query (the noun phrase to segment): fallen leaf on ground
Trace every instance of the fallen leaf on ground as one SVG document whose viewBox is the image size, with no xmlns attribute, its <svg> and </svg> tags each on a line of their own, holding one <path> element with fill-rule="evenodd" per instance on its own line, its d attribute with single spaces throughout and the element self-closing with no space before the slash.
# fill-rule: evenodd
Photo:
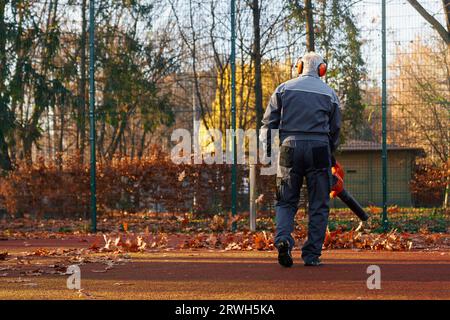
<svg viewBox="0 0 450 320">
<path fill-rule="evenodd" d="M 6 267 L 4 267 L 0 268 L 0 271 L 5 271 L 12 270 L 12 267 L 8 266 Z"/>
<path fill-rule="evenodd" d="M 35 287 L 39 285 L 37 283 L 33 283 L 29 282 L 31 283 L 23 283 L 22 286 L 26 286 Z"/>
<path fill-rule="evenodd" d="M 126 283 L 122 282 L 118 282 L 113 284 L 116 286 L 130 286 L 135 284 L 133 283 Z"/>
<path fill-rule="evenodd" d="M 81 297 L 85 297 L 89 299 L 95 299 L 95 297 L 91 294 L 85 291 L 83 290 L 85 289 L 79 289 L 77 292 L 80 298 Z"/>
<path fill-rule="evenodd" d="M 50 255 L 50 251 L 47 249 L 41 248 L 34 251 L 34 252 L 29 255 L 40 256 L 46 256 Z"/>
<path fill-rule="evenodd" d="M 22 271 L 22 275 L 29 276 L 41 276 L 44 272 L 43 270 L 39 269 L 35 270 L 31 270 L 23 272 Z"/>
<path fill-rule="evenodd" d="M 370 213 L 375 215 L 376 214 L 380 214 L 382 212 L 382 208 L 371 205 L 369 207 L 369 211 Z"/>
<path fill-rule="evenodd" d="M 255 247 L 257 250 L 264 250 L 271 249 L 271 246 L 273 246 L 273 241 L 270 239 L 268 237 L 265 231 L 262 232 L 254 235 L 254 239 Z"/>
<path fill-rule="evenodd" d="M 7 280 L 8 283 L 19 283 L 30 282 L 32 281 L 28 279 L 24 279 L 19 277 L 20 278 Z"/>
</svg>

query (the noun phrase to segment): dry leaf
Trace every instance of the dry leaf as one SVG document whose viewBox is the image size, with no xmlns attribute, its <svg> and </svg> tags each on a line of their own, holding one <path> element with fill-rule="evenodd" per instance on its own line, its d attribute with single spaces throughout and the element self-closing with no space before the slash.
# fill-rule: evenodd
<svg viewBox="0 0 450 320">
<path fill-rule="evenodd" d="M 30 255 L 39 256 L 48 256 L 50 255 L 50 251 L 49 250 L 44 248 L 41 248 L 36 250 Z"/>
<path fill-rule="evenodd" d="M 0 260 L 6 260 L 7 255 L 8 257 L 8 253 L 6 250 L 5 252 L 1 252 L 0 255 Z"/>
<path fill-rule="evenodd" d="M 35 287 L 39 285 L 37 283 L 33 283 L 29 282 L 31 283 L 23 283 L 22 286 L 24 286 Z"/>
<path fill-rule="evenodd" d="M 81 297 L 85 297 L 89 299 L 95 299 L 93 295 L 87 292 L 83 289 L 79 289 L 77 292 L 80 298 Z"/>
<path fill-rule="evenodd" d="M 255 199 L 255 203 L 260 204 L 262 204 L 264 201 L 264 194 L 260 194 L 256 200 Z"/>
<path fill-rule="evenodd" d="M 372 214 L 380 214 L 382 212 L 382 208 L 371 205 L 369 207 L 369 212 Z"/>
<path fill-rule="evenodd" d="M 19 283 L 30 282 L 32 281 L 28 279 L 24 279 L 19 277 L 18 279 L 14 279 L 6 280 L 6 282 L 11 283 Z"/>
<path fill-rule="evenodd" d="M 135 284 L 133 283 L 126 283 L 122 282 L 118 282 L 113 284 L 116 286 L 130 286 Z"/>
</svg>

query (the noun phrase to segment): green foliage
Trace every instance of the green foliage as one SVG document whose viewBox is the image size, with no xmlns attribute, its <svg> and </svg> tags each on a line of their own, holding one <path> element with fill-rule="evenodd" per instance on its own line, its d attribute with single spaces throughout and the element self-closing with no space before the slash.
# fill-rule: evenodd
<svg viewBox="0 0 450 320">
<path fill-rule="evenodd" d="M 82 62 L 79 58 L 82 35 L 80 31 L 75 33 L 68 31 L 64 15 L 59 15 L 58 10 L 76 7 L 79 3 L 71 0 L 67 4 L 56 0 L 51 0 L 42 4 L 37 4 L 30 0 L 2 2 L 0 20 L 1 33 L 0 50 L 1 69 L 0 86 L 0 140 L 1 158 L 11 152 L 14 159 L 32 159 L 32 145 L 38 147 L 45 130 L 50 130 L 48 122 L 53 121 L 53 130 L 59 132 L 68 120 L 76 124 L 78 130 L 85 130 L 80 117 L 84 114 L 79 108 L 87 108 L 80 98 L 80 71 Z M 163 43 L 155 45 L 153 41 L 139 32 L 152 29 L 153 4 L 134 0 L 103 0 L 98 3 L 96 15 L 96 99 L 98 114 L 97 118 L 105 131 L 101 135 L 111 134 L 110 154 L 114 153 L 125 129 L 139 116 L 138 125 L 143 133 L 152 132 L 162 125 L 170 126 L 174 121 L 169 96 L 161 91 L 160 85 L 162 79 L 173 71 L 175 66 L 172 56 L 167 55 Z M 119 16 L 127 17 L 122 22 Z"/>
<path fill-rule="evenodd" d="M 399 232 L 412 233 L 427 232 L 434 233 L 447 233 L 450 226 L 450 217 L 442 212 L 438 212 L 433 209 L 404 209 L 402 212 L 389 214 L 389 229 L 395 229 Z M 330 216 L 329 224 L 328 224 L 330 231 L 340 230 L 347 231 L 357 228 L 360 221 L 356 218 L 351 217 L 351 213 L 343 215 L 337 214 Z M 372 215 L 369 221 L 364 226 L 364 230 L 377 233 L 384 233 L 381 217 L 378 215 Z"/>
</svg>

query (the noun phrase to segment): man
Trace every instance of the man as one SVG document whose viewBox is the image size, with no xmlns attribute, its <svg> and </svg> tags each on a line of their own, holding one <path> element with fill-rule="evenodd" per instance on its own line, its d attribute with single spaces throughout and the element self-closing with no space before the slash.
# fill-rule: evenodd
<svg viewBox="0 0 450 320">
<path fill-rule="evenodd" d="M 319 266 L 322 247 L 324 240 L 328 221 L 329 209 L 329 196 L 332 178 L 331 173 L 332 155 L 338 144 L 341 121 L 341 116 L 338 97 L 334 91 L 319 78 L 326 74 L 326 63 L 322 57 L 314 52 L 309 52 L 299 61 L 297 68 L 300 76 L 280 85 L 272 96 L 265 112 L 261 131 L 270 133 L 271 129 L 279 129 L 280 149 L 277 173 L 276 231 L 275 244 L 278 250 L 278 261 L 282 266 L 289 267 L 293 264 L 291 252 L 295 242 L 291 234 L 294 229 L 294 219 L 296 212 L 304 177 L 306 177 L 309 205 L 308 238 L 302 249 L 302 258 L 306 266 Z M 270 144 L 270 136 L 267 136 L 268 144 Z"/>
</svg>

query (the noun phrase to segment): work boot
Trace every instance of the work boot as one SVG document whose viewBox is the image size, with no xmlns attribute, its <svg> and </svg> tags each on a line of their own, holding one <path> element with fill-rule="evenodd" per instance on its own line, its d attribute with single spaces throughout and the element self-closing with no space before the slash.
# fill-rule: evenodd
<svg viewBox="0 0 450 320">
<path fill-rule="evenodd" d="M 278 250 L 278 260 L 279 264 L 285 267 L 291 267 L 293 264 L 293 260 L 291 254 L 291 250 L 288 242 L 286 241 L 280 241 L 276 246 Z"/>
<path fill-rule="evenodd" d="M 322 264 L 321 260 L 318 258 L 312 258 L 314 259 L 306 260 L 305 259 L 304 265 L 307 266 L 321 266 Z"/>
</svg>

